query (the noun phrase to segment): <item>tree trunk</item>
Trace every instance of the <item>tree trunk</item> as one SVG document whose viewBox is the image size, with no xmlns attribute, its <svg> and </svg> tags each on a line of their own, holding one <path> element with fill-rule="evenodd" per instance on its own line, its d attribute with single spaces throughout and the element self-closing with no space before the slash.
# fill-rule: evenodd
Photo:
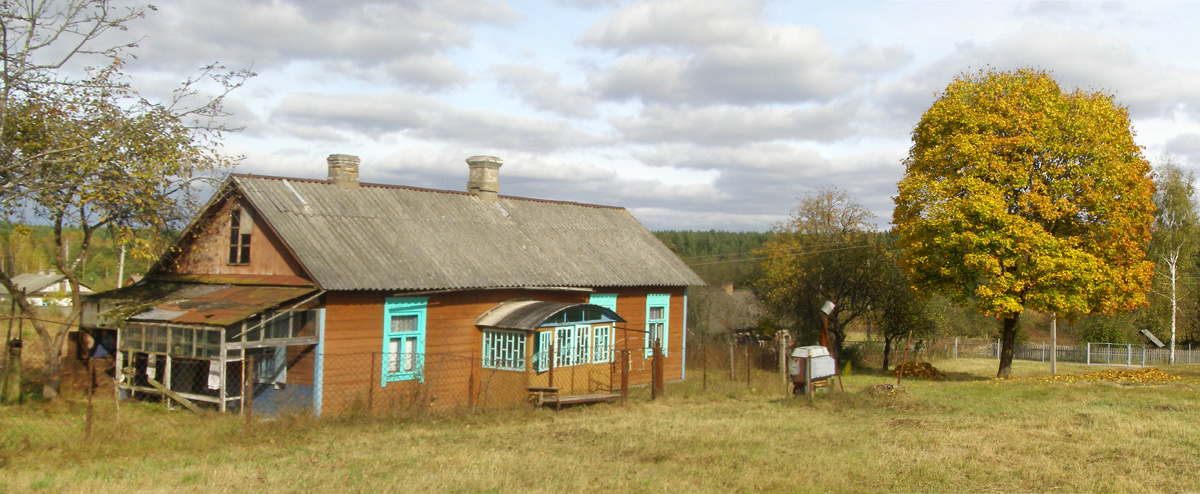
<svg viewBox="0 0 1200 494">
<path fill-rule="evenodd" d="M 1002 348 L 1001 350 L 999 367 L 997 377 L 1002 378 L 1010 377 L 1013 357 L 1017 324 L 1020 313 L 1015 313 L 1007 316 L 1003 319 Z"/>
<path fill-rule="evenodd" d="M 61 383 L 62 356 L 61 352 L 53 352 L 46 350 L 45 355 L 44 371 L 47 377 L 43 379 L 42 388 L 42 397 L 45 399 L 56 399 L 59 395 L 59 391 Z"/>
<path fill-rule="evenodd" d="M 1171 286 L 1171 330 L 1170 349 L 1169 364 L 1175 364 L 1176 354 L 1176 325 L 1177 303 L 1177 295 L 1176 290 L 1178 250 L 1177 248 L 1169 263 Z"/>
<path fill-rule="evenodd" d="M 889 365 L 889 357 L 891 349 L 892 343 L 892 337 L 885 337 L 885 344 L 883 352 L 882 369 L 884 372 L 888 371 Z"/>
</svg>

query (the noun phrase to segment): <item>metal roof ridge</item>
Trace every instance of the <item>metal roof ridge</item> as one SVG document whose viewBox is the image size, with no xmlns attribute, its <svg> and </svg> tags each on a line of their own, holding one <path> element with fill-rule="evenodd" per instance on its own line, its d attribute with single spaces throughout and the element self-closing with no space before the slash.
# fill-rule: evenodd
<svg viewBox="0 0 1200 494">
<path fill-rule="evenodd" d="M 360 182 L 359 188 L 368 188 L 397 189 L 421 192 L 439 193 L 475 197 L 475 194 L 465 191 L 429 188 L 407 185 Z M 553 204 L 559 204 L 615 210 L 627 210 L 623 207 L 608 205 L 559 200 L 507 195 L 499 195 L 498 197 L 503 199 Z M 232 173 L 231 177 L 243 179 L 255 179 L 272 180 L 276 181 L 334 185 L 330 180 L 293 177 Z"/>
</svg>

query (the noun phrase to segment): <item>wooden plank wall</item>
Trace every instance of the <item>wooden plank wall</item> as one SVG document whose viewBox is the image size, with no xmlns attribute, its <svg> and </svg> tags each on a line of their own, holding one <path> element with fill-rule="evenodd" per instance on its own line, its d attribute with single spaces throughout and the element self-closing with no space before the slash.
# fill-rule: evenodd
<svg viewBox="0 0 1200 494">
<path fill-rule="evenodd" d="M 287 361 L 290 365 L 294 360 L 296 363 L 288 367 L 287 372 L 287 382 L 290 384 L 298 384 L 312 386 L 313 382 L 314 367 L 316 351 L 314 349 L 305 354 L 302 352 L 309 346 L 289 346 L 287 349 Z M 298 361 L 296 357 L 301 357 Z"/>
<path fill-rule="evenodd" d="M 528 363 L 526 372 L 497 371 L 481 367 L 482 333 L 473 323 L 477 317 L 501 302 L 515 298 L 529 298 L 553 302 L 586 302 L 590 294 L 585 292 L 516 290 L 490 291 L 469 291 L 431 295 L 427 304 L 425 353 L 427 357 L 424 382 L 406 381 L 381 384 L 380 369 L 383 346 L 384 299 L 393 294 L 376 292 L 331 292 L 326 295 L 325 353 L 323 387 L 323 413 L 334 413 L 345 408 L 369 406 L 376 410 L 420 405 L 437 409 L 468 406 L 524 402 L 526 386 L 548 384 L 548 372 L 536 373 Z M 624 348 L 623 336 L 627 334 L 631 357 L 630 385 L 650 383 L 650 358 L 643 358 L 644 333 L 619 330 L 624 327 L 645 330 L 645 296 L 650 293 L 670 293 L 669 322 L 669 350 L 665 367 L 667 380 L 679 380 L 682 375 L 683 315 L 683 288 L 635 288 L 619 290 L 598 289 L 596 293 L 618 293 L 617 312 L 629 322 L 618 326 L 614 339 L 616 349 Z M 606 391 L 610 383 L 619 383 L 621 369 L 605 363 L 556 368 L 555 385 L 563 388 L 563 394 L 580 394 Z M 527 356 L 531 358 L 535 348 L 531 337 L 526 344 Z"/>
<path fill-rule="evenodd" d="M 683 329 L 684 313 L 683 288 L 650 287 L 627 289 L 619 292 L 617 303 L 617 312 L 628 322 L 618 325 L 615 337 L 615 349 L 630 349 L 629 372 L 629 380 L 630 386 L 651 383 L 651 358 L 646 356 L 644 349 L 646 333 L 646 295 L 651 294 L 670 294 L 668 313 L 668 340 L 666 360 L 664 366 L 664 378 L 669 381 L 683 379 Z M 619 382 L 621 369 L 617 368 L 614 373 L 614 382 Z"/>
<path fill-rule="evenodd" d="M 214 209 L 216 213 L 197 227 L 197 236 L 190 244 L 185 246 L 170 271 L 179 274 L 233 274 L 256 275 L 282 275 L 306 277 L 302 268 L 295 260 L 284 244 L 269 228 L 249 203 L 240 198 L 231 198 Z M 236 206 L 249 211 L 254 218 L 254 227 L 251 236 L 250 265 L 228 265 L 230 233 L 229 212 Z"/>
</svg>

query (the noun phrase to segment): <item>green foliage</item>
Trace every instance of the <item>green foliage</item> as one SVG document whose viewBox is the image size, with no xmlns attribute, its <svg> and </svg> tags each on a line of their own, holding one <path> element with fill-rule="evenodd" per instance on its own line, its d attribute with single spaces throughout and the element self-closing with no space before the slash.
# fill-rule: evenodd
<svg viewBox="0 0 1200 494">
<path fill-rule="evenodd" d="M 0 4 L 4 32 L 0 44 L 4 57 L 0 102 L 0 222 L 49 224 L 54 235 L 53 267 L 67 279 L 74 304 L 63 325 L 52 328 L 36 320 L 31 322 L 43 345 L 47 375 L 42 394 L 49 398 L 56 397 L 66 330 L 80 315 L 79 288 L 97 231 L 107 232 L 137 255 L 149 256 L 159 253 L 169 232 L 191 216 L 199 198 L 199 183 L 237 161 L 220 153 L 224 96 L 254 74 L 248 71 L 225 72 L 217 65 L 203 68 L 199 76 L 185 81 L 165 104 L 147 101 L 131 88 L 121 70 L 132 45 L 104 46 L 107 30 L 124 31 L 151 6 L 128 6 L 93 0 L 33 0 Z M 14 293 L 15 259 L 0 266 L 0 285 Z M 24 314 L 32 316 L 35 309 L 21 296 L 13 299 Z M 58 69 L 69 63 L 90 66 L 83 75 Z M 69 239 L 72 228 L 80 232 L 74 250 Z M 14 236 L 6 236 L 12 249 Z"/>
<path fill-rule="evenodd" d="M 1196 199 L 1195 177 L 1192 171 L 1183 169 L 1167 154 L 1155 169 L 1155 229 L 1149 250 L 1150 258 L 1156 262 L 1155 277 L 1150 305 L 1145 311 L 1149 317 L 1146 326 L 1174 349 L 1180 320 L 1185 321 L 1185 327 L 1192 327 L 1200 314 L 1195 286 L 1183 281 L 1194 279 L 1198 271 L 1195 260 L 1200 244 L 1195 239 L 1200 230 Z"/>
<path fill-rule="evenodd" d="M 1090 315 L 1082 317 L 1072 328 L 1077 338 L 1081 341 L 1096 343 L 1139 344 L 1143 342 L 1138 332 L 1138 318 L 1133 314 L 1119 314 L 1115 315 Z"/>
<path fill-rule="evenodd" d="M 906 173 L 900 182 L 893 221 L 915 289 L 924 294 L 944 293 L 957 303 L 975 307 L 981 313 L 1005 318 L 1004 344 L 999 375 L 1007 376 L 1017 316 L 1027 308 L 1043 312 L 1116 313 L 1142 306 L 1153 272 L 1153 263 L 1144 259 L 1154 213 L 1149 164 L 1134 141 L 1127 111 L 1106 94 L 1079 90 L 1064 92 L 1045 70 L 1022 69 L 1012 72 L 982 71 L 957 77 L 925 113 L 913 132 L 913 143 L 905 163 Z"/>
<path fill-rule="evenodd" d="M 0 222 L 0 245 L 4 251 L 3 272 L 16 274 L 36 272 L 55 269 L 55 254 L 58 248 L 55 244 L 53 227 L 45 225 L 25 225 Z M 120 248 L 114 236 L 102 233 L 93 238 L 88 255 L 82 260 L 78 271 L 79 281 L 97 291 L 116 288 L 120 257 Z M 137 257 L 128 252 L 124 272 L 125 277 L 144 274 L 153 262 L 154 257 Z M 72 252 L 78 250 L 83 233 L 77 228 L 66 228 L 63 232 L 63 241 Z M 170 232 L 172 238 L 178 232 Z"/>
<path fill-rule="evenodd" d="M 754 269 L 756 265 L 753 259 L 753 253 L 772 237 L 770 233 L 752 232 L 665 230 L 653 234 L 694 270 L 708 284 L 716 286 L 732 282 L 736 287 L 750 284 L 755 277 Z"/>
<path fill-rule="evenodd" d="M 879 266 L 887 261 L 882 258 L 874 233 L 870 231 L 872 214 L 841 189 L 825 188 L 805 196 L 787 221 L 774 227 L 774 237 L 759 250 L 761 276 L 756 283 L 756 291 L 766 304 L 779 313 L 785 314 L 797 323 L 798 339 L 804 340 L 808 334 L 818 331 L 822 323 L 820 308 L 827 300 L 837 305 L 828 318 L 831 352 L 839 356 L 845 340 L 847 326 L 859 318 L 870 314 L 875 289 L 879 286 Z"/>
<path fill-rule="evenodd" d="M 920 299 L 912 289 L 908 275 L 898 266 L 899 253 L 890 249 L 880 251 L 877 281 L 875 287 L 872 306 L 874 319 L 880 335 L 885 343 L 885 353 L 883 357 L 883 368 L 887 369 L 889 362 L 888 351 L 911 334 L 913 339 L 922 340 L 935 334 L 937 330 L 933 305 L 929 300 Z"/>
</svg>

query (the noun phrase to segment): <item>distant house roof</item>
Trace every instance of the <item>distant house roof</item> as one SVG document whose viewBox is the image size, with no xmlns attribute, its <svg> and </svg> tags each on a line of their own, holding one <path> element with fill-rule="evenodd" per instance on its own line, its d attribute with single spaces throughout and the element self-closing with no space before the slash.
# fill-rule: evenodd
<svg viewBox="0 0 1200 494">
<path fill-rule="evenodd" d="M 64 275 L 57 273 L 44 274 L 40 273 L 23 273 L 13 277 L 12 280 L 18 290 L 23 290 L 28 295 L 33 295 L 52 287 L 54 284 L 67 279 Z M 80 293 L 92 293 L 91 289 L 81 283 L 80 286 Z M 0 294 L 6 295 L 10 292 L 3 287 L 0 287 Z"/>
<path fill-rule="evenodd" d="M 695 286 L 705 283 L 624 208 L 499 196 L 496 202 L 483 201 L 472 193 L 370 184 L 345 188 L 328 181 L 233 175 L 230 183 L 258 212 L 324 290 L 408 290 L 540 287 Z"/>
<path fill-rule="evenodd" d="M 757 327 L 763 317 L 767 317 L 768 311 L 750 289 L 733 289 L 730 284 L 723 287 L 709 286 L 694 293 L 694 303 L 700 315 L 697 325 L 701 331 L 716 333 L 741 331 Z"/>
</svg>

